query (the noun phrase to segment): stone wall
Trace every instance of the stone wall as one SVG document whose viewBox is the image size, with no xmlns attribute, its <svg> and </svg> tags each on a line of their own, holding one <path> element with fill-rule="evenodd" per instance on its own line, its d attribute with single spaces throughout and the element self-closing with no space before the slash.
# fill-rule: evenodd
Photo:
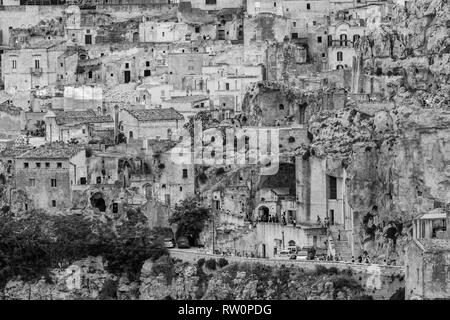
<svg viewBox="0 0 450 320">
<path fill-rule="evenodd" d="M 372 296 L 377 300 L 388 300 L 398 290 L 404 287 L 404 272 L 403 267 L 397 267 L 377 265 L 356 264 L 341 262 L 322 262 L 310 261 L 288 260 L 279 260 L 256 258 L 246 258 L 230 256 L 225 257 L 229 262 L 239 263 L 244 262 L 255 263 L 259 263 L 270 266 L 294 266 L 307 271 L 315 271 L 318 265 L 330 268 L 334 267 L 341 271 L 351 269 L 354 277 L 362 286 L 368 295 Z M 217 260 L 223 256 L 198 252 L 192 252 L 191 250 L 171 249 L 170 251 L 172 258 L 177 258 L 195 265 L 199 259 L 204 258 L 205 260 L 212 259 Z"/>
</svg>

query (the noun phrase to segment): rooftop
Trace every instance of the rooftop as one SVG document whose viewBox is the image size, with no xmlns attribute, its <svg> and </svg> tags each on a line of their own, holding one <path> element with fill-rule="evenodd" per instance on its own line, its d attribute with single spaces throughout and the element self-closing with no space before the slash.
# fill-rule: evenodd
<svg viewBox="0 0 450 320">
<path fill-rule="evenodd" d="M 176 120 L 183 120 L 184 118 L 182 114 L 172 108 L 159 108 L 157 109 L 130 109 L 132 110 L 125 109 L 134 117 L 139 121 L 149 122 L 152 121 Z"/>
<path fill-rule="evenodd" d="M 165 100 L 165 102 L 174 103 L 194 103 L 206 100 L 209 100 L 209 96 L 203 95 L 191 95 L 193 96 L 188 96 L 172 97 L 171 99 Z"/>
<path fill-rule="evenodd" d="M 113 122 L 112 116 L 108 115 L 97 115 L 96 111 L 91 110 L 81 111 L 69 111 L 55 110 L 54 112 L 56 119 L 56 123 L 59 125 L 69 124 L 82 123 L 105 123 Z"/>
<path fill-rule="evenodd" d="M 83 148 L 64 145 L 65 146 L 57 145 L 59 146 L 53 145 L 46 145 L 28 151 L 21 155 L 16 158 L 23 159 L 69 159 L 84 150 Z"/>
</svg>

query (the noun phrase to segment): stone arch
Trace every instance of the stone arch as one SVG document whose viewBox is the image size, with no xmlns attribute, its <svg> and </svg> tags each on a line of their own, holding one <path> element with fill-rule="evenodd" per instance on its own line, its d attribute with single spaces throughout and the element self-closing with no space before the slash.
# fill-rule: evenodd
<svg viewBox="0 0 450 320">
<path fill-rule="evenodd" d="M 105 212 L 106 210 L 106 202 L 105 202 L 103 194 L 100 192 L 96 192 L 91 195 L 90 200 L 92 207 L 96 208 L 101 212 Z"/>
</svg>

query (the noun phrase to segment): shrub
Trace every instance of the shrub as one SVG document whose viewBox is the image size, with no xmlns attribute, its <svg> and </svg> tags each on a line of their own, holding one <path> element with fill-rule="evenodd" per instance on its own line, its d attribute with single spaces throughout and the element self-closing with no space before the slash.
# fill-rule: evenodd
<svg viewBox="0 0 450 320">
<path fill-rule="evenodd" d="M 218 260 L 218 264 L 220 268 L 222 268 L 228 265 L 229 264 L 227 260 L 225 258 L 221 258 Z"/>
<path fill-rule="evenodd" d="M 174 276 L 174 261 L 168 256 L 166 255 L 161 257 L 156 261 L 155 262 L 152 267 L 152 273 L 156 276 L 160 274 L 164 275 L 168 285 L 169 284 L 170 284 Z"/>
<path fill-rule="evenodd" d="M 328 274 L 328 269 L 325 267 L 321 265 L 316 265 L 316 269 L 315 274 L 319 276 L 319 275 Z"/>
<path fill-rule="evenodd" d="M 334 287 L 336 290 L 340 290 L 345 288 L 354 289 L 361 289 L 361 285 L 354 278 L 347 276 L 335 276 L 332 280 Z"/>
<path fill-rule="evenodd" d="M 339 274 L 339 270 L 335 267 L 330 267 L 328 270 L 328 274 L 332 275 L 336 275 Z"/>
<path fill-rule="evenodd" d="M 103 285 L 99 296 L 100 300 L 106 300 L 117 299 L 117 293 L 118 285 L 117 281 L 113 281 L 112 279 L 107 279 Z"/>
<path fill-rule="evenodd" d="M 202 268 L 205 263 L 205 258 L 200 258 L 197 262 L 197 266 L 199 269 Z"/>
<path fill-rule="evenodd" d="M 205 265 L 208 269 L 212 270 L 216 270 L 217 264 L 215 259 L 211 258 L 211 259 L 206 260 Z"/>
</svg>

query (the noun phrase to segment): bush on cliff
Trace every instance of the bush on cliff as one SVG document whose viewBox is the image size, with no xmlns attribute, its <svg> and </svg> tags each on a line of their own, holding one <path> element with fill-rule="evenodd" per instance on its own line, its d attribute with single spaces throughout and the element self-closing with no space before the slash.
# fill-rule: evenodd
<svg viewBox="0 0 450 320">
<path fill-rule="evenodd" d="M 212 258 L 207 260 L 206 260 L 205 264 L 206 268 L 210 269 L 211 270 L 216 270 L 217 266 L 216 260 Z"/>
<path fill-rule="evenodd" d="M 220 268 L 222 268 L 228 265 L 229 264 L 227 260 L 228 259 L 222 258 L 221 257 L 218 261 L 218 264 Z"/>
<path fill-rule="evenodd" d="M 128 220 L 115 230 L 112 225 L 96 220 L 91 221 L 82 216 L 74 215 L 62 215 L 52 216 L 40 211 L 33 210 L 27 215 L 16 219 L 6 216 L 0 216 L 0 287 L 4 286 L 10 279 L 19 276 L 26 281 L 42 277 L 49 278 L 49 269 L 57 267 L 66 267 L 75 261 L 90 256 L 104 256 L 108 262 L 107 270 L 118 275 L 126 273 L 131 281 L 138 277 L 144 261 L 148 259 L 155 260 L 168 253 L 160 241 L 150 241 L 150 230 L 146 227 L 145 218 L 141 212 L 131 212 Z"/>
<path fill-rule="evenodd" d="M 209 209 L 204 207 L 198 202 L 194 199 L 186 199 L 181 202 L 181 204 L 176 204 L 174 213 L 168 221 L 172 224 L 177 224 L 176 238 L 179 238 L 180 236 L 184 236 L 188 238 L 191 246 L 195 246 L 198 241 L 200 233 L 203 231 L 206 221 L 210 218 L 211 214 Z"/>
</svg>

